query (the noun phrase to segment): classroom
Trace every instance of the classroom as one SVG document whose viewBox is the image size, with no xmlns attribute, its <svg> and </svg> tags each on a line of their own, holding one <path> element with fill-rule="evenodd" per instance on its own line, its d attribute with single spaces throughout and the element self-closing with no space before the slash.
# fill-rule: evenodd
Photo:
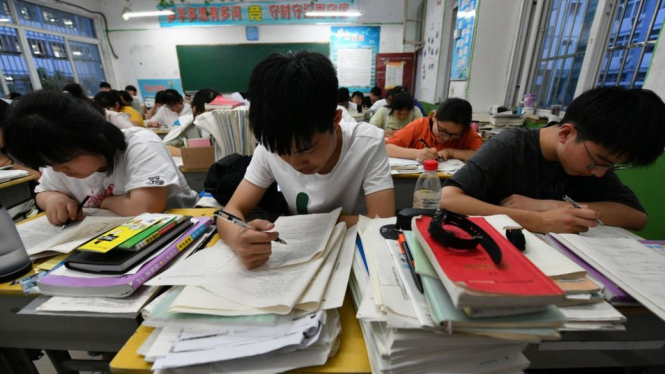
<svg viewBox="0 0 665 374">
<path fill-rule="evenodd" d="M 665 281 L 665 159 L 664 155 L 665 47 L 659 45 L 665 20 L 665 0 L 0 0 L 0 181 L 0 235 L 21 240 L 22 276 L 11 276 L 0 262 L 0 373 L 219 373 L 224 372 L 449 373 L 665 373 L 665 298 L 655 286 Z M 296 129 L 325 117 L 328 81 L 323 78 L 333 68 L 337 109 L 332 129 Z M 472 277 L 530 284 L 519 289 L 468 286 L 474 282 L 501 283 Z M 429 208 L 419 188 L 435 190 L 435 210 L 412 212 L 408 208 Z M 119 253 L 119 265 L 102 264 L 101 253 Z M 308 63 L 320 70 L 289 76 Z M 0 257 L 16 249 L 0 245 Z M 89 184 L 70 187 L 75 177 Z M 297 88 L 309 94 L 286 97 Z M 295 69 L 280 68 L 290 60 Z"/>
</svg>

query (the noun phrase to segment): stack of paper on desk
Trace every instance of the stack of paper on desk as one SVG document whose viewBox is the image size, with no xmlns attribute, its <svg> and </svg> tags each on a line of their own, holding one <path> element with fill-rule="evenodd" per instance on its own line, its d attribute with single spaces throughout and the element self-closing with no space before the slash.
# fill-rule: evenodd
<svg viewBox="0 0 665 374">
<path fill-rule="evenodd" d="M 400 174 L 421 174 L 424 170 L 422 162 L 416 160 L 396 158 L 389 158 L 389 162 L 391 169 L 391 175 Z M 451 175 L 464 166 L 464 162 L 456 159 L 450 159 L 445 161 L 439 161 L 438 171 Z"/>
<path fill-rule="evenodd" d="M 227 245 L 220 241 L 216 245 L 199 252 L 150 281 L 150 285 L 177 285 L 176 290 L 149 308 L 145 324 L 158 327 L 142 352 L 148 361 L 154 361 L 153 369 L 185 368 L 181 370 L 197 370 L 199 364 L 206 367 L 216 366 L 244 371 L 243 365 L 250 365 L 252 369 L 276 367 L 286 370 L 307 365 L 321 365 L 334 350 L 339 330 L 338 314 L 333 310 L 341 306 L 348 281 L 356 234 L 355 228 L 346 230 L 344 223 L 336 223 L 340 213 L 338 209 L 331 213 L 281 217 L 275 223 L 275 229 L 288 244 L 272 244 L 273 253 L 266 263 L 255 269 L 247 270 Z M 302 361 L 287 358 L 302 356 Z"/>
<path fill-rule="evenodd" d="M 359 224 L 361 240 L 358 244 L 351 281 L 351 287 L 372 367 L 373 372 L 405 373 L 414 371 L 491 373 L 518 371 L 527 367 L 529 363 L 521 352 L 526 346 L 525 342 L 559 337 L 555 328 L 538 326 L 559 326 L 564 318 L 554 310 L 549 311 L 546 317 L 536 318 L 514 318 L 510 321 L 494 319 L 494 327 L 481 319 L 463 324 L 452 321 L 458 317 L 469 322 L 463 311 L 455 309 L 448 297 L 448 308 L 454 308 L 454 315 L 441 314 L 428 299 L 428 295 L 418 291 L 402 255 L 394 241 L 385 239 L 379 233 L 379 227 L 394 223 L 394 219 L 378 219 L 370 220 L 363 217 Z M 430 278 L 443 290 L 439 279 L 421 276 L 426 292 Z M 517 325 L 525 326 L 530 323 L 529 328 L 516 329 Z M 475 336 L 457 334 L 462 331 Z M 502 339 L 496 339 L 494 335 L 500 335 Z"/>
<path fill-rule="evenodd" d="M 26 177 L 30 175 L 27 171 L 23 170 L 0 170 L 0 183 L 3 183 L 12 180 L 21 178 Z"/>
</svg>

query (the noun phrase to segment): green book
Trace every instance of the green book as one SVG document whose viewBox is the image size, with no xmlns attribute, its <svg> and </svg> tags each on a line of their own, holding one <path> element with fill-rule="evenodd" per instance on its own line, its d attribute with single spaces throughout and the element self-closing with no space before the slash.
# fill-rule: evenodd
<svg viewBox="0 0 665 374">
<path fill-rule="evenodd" d="M 138 250 L 146 246 L 146 245 L 160 237 L 164 232 L 169 231 L 165 228 L 169 225 L 173 227 L 186 218 L 185 216 L 172 214 L 163 214 L 164 217 L 158 222 L 119 245 L 117 248 L 124 250 Z"/>
</svg>

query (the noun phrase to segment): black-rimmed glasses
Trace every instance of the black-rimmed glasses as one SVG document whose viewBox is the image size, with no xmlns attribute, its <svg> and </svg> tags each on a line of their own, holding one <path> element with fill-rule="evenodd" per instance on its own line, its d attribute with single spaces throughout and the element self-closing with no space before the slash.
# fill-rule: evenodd
<svg viewBox="0 0 665 374">
<path fill-rule="evenodd" d="M 585 139 L 579 131 L 578 129 L 578 135 L 588 155 L 592 162 L 592 164 L 586 166 L 586 170 L 592 170 L 595 168 L 600 169 L 604 169 L 608 171 L 622 170 L 630 168 L 630 166 L 621 164 L 612 164 L 598 163 L 594 158 L 586 145 Z"/>
</svg>

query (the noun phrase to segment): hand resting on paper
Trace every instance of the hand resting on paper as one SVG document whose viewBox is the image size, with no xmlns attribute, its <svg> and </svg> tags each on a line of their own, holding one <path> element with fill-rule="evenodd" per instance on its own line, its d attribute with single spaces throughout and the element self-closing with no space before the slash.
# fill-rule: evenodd
<svg viewBox="0 0 665 374">
<path fill-rule="evenodd" d="M 417 154 L 416 158 L 417 160 L 422 162 L 426 160 L 433 159 L 437 160 L 439 156 L 439 155 L 435 149 L 431 148 L 423 148 L 417 150 Z"/>
<path fill-rule="evenodd" d="M 76 221 L 83 220 L 83 213 L 78 208 L 79 203 L 64 193 L 53 191 L 47 191 L 37 194 L 36 199 L 38 206 L 44 210 L 49 222 L 54 225 L 62 225 L 70 219 Z"/>
<path fill-rule="evenodd" d="M 238 256 L 240 260 L 247 269 L 251 269 L 260 266 L 268 260 L 272 252 L 271 247 L 271 242 L 279 237 L 279 232 L 265 232 L 274 228 L 274 224 L 266 220 L 256 219 L 247 224 L 257 229 L 255 230 L 241 227 L 228 222 L 221 221 L 225 228 L 228 234 L 224 236 L 226 242 Z"/>
</svg>

